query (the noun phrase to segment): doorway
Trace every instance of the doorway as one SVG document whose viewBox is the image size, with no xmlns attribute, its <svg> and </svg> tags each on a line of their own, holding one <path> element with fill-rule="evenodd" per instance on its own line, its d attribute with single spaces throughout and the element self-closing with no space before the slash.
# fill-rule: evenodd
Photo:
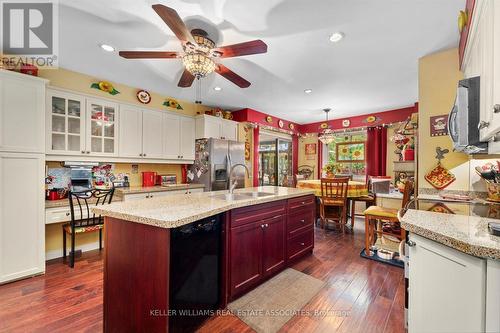
<svg viewBox="0 0 500 333">
<path fill-rule="evenodd" d="M 262 131 L 259 136 L 259 186 L 278 186 L 291 187 L 293 186 L 292 163 L 292 141 L 291 137 L 281 134 L 277 134 L 266 131 Z"/>
</svg>

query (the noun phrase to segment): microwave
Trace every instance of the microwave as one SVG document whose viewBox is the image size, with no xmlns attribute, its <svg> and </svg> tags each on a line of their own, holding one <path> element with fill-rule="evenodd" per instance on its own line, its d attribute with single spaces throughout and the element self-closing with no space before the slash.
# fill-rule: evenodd
<svg viewBox="0 0 500 333">
<path fill-rule="evenodd" d="M 480 141 L 480 131 L 479 127 L 480 119 L 480 77 L 474 77 L 468 79 L 460 80 L 458 84 L 456 100 L 448 119 L 448 131 L 452 141 L 454 150 L 468 154 L 487 153 L 489 143 Z"/>
</svg>

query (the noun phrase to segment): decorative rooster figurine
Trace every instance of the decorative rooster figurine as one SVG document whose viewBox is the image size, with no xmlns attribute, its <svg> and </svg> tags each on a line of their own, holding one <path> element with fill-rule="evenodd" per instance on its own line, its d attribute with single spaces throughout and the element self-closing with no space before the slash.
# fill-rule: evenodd
<svg viewBox="0 0 500 333">
<path fill-rule="evenodd" d="M 444 160 L 444 155 L 450 152 L 449 151 L 448 149 L 441 149 L 441 147 L 436 147 L 436 153 L 437 153 L 435 158 L 437 159 L 439 163 L 440 163 L 443 158 Z"/>
</svg>

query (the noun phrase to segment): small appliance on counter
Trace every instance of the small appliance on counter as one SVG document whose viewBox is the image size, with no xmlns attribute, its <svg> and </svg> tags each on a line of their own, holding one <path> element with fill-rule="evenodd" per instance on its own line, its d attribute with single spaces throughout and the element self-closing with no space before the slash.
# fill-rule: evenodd
<svg viewBox="0 0 500 333">
<path fill-rule="evenodd" d="M 166 174 L 164 175 L 157 175 L 156 180 L 156 185 L 166 186 L 173 185 L 177 184 L 177 178 L 175 174 Z"/>
<path fill-rule="evenodd" d="M 151 187 L 156 185 L 156 178 L 157 174 L 156 172 L 146 171 L 147 172 L 142 172 L 142 186 L 145 187 Z"/>
<path fill-rule="evenodd" d="M 46 192 L 46 200 L 50 200 L 51 201 L 55 200 L 59 200 L 67 198 L 68 193 L 68 189 L 64 188 L 55 188 L 51 189 L 48 189 Z"/>
<path fill-rule="evenodd" d="M 64 162 L 64 166 L 70 168 L 71 180 L 71 190 L 76 192 L 79 191 L 83 191 L 93 188 L 93 178 L 92 171 L 93 167 L 100 165 L 96 162 Z"/>
<path fill-rule="evenodd" d="M 113 183 L 113 187 L 118 188 L 130 187 L 129 179 L 128 176 L 124 176 L 122 180 L 115 180 L 111 183 Z"/>
</svg>

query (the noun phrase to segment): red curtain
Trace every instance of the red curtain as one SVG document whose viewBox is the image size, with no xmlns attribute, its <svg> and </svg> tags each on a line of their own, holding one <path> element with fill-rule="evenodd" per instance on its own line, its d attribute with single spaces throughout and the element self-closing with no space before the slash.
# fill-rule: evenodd
<svg viewBox="0 0 500 333">
<path fill-rule="evenodd" d="M 367 140 L 365 149 L 366 159 L 366 176 L 386 176 L 386 168 L 387 146 L 387 127 L 369 127 L 367 130 Z"/>
</svg>

